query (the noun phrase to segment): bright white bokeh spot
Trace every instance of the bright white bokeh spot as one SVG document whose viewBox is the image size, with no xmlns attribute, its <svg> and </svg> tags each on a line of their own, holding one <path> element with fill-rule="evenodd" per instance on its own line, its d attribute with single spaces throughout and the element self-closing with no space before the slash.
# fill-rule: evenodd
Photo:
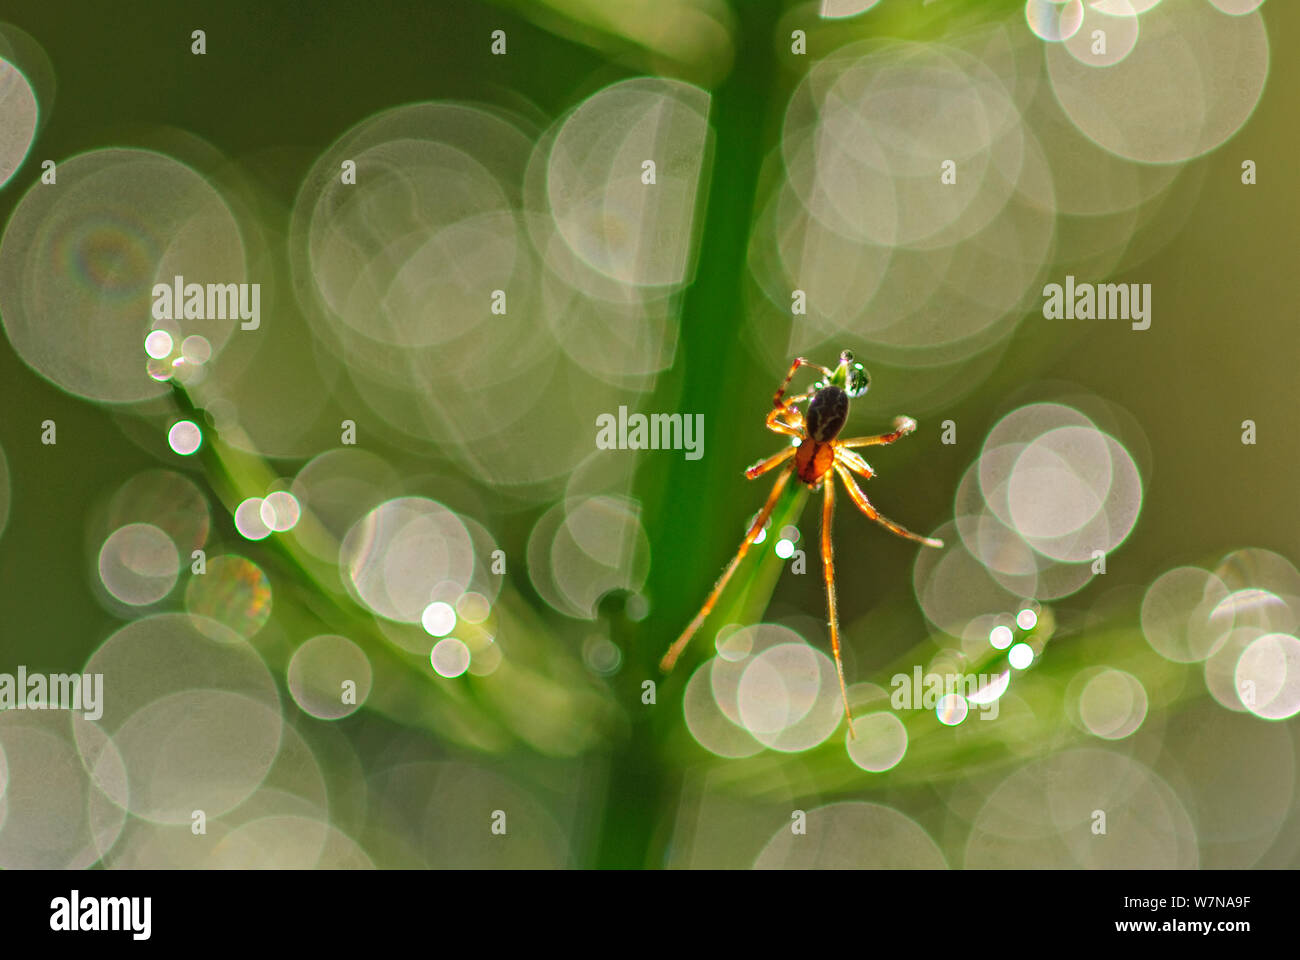
<svg viewBox="0 0 1300 960">
<path fill-rule="evenodd" d="M 941 698 L 936 707 L 936 716 L 941 723 L 950 726 L 954 726 L 964 721 L 968 714 L 969 709 L 967 699 L 960 694 L 950 693 Z"/>
<path fill-rule="evenodd" d="M 144 821 L 180 825 L 188 842 L 196 842 L 188 832 L 192 811 L 203 808 L 213 828 L 215 819 L 242 803 L 262 784 L 281 749 L 284 725 L 276 682 L 258 652 L 234 630 L 211 618 L 184 613 L 167 613 L 136 620 L 111 635 L 84 665 L 84 672 L 104 676 L 103 716 L 93 722 L 74 710 L 71 723 L 85 769 L 92 771 L 95 785 L 112 803 Z M 206 575 L 189 578 L 191 584 L 221 576 L 213 559 Z"/>
<path fill-rule="evenodd" d="M 445 602 L 435 601 L 426 607 L 421 616 L 421 623 L 426 632 L 435 637 L 444 637 L 451 633 L 455 626 L 457 619 L 456 613 L 452 606 Z"/>
<path fill-rule="evenodd" d="M 832 803 L 807 810 L 807 835 L 793 832 L 788 822 L 778 828 L 753 862 L 754 869 L 798 871 L 825 870 L 871 870 L 880 871 L 913 870 L 941 871 L 949 867 L 944 854 L 923 826 L 896 809 L 878 804 L 851 801 Z"/>
<path fill-rule="evenodd" d="M 1024 537 L 1032 540 L 1060 538 L 1084 528 L 1103 508 L 1112 480 L 1112 463 L 1104 434 L 1093 428 L 1082 426 L 1062 426 L 1045 432 L 1023 448 L 1014 462 L 1007 489 L 1007 500 L 1013 527 Z"/>
<path fill-rule="evenodd" d="M 1263 4 L 1264 0 L 1209 0 L 1220 12 L 1234 16 L 1242 16 L 1253 12 Z"/>
<path fill-rule="evenodd" d="M 1032 662 L 1034 658 L 1033 650 L 1028 644 L 1021 642 L 1012 646 L 1008 653 L 1008 661 L 1013 668 L 1022 670 L 1027 668 Z"/>
<path fill-rule="evenodd" d="M 0 188 L 12 178 L 27 156 L 35 137 L 40 111 L 32 84 L 18 67 L 0 57 Z"/>
<path fill-rule="evenodd" d="M 182 420 L 173 425 L 170 429 L 168 435 L 168 444 L 174 452 L 183 456 L 193 455 L 199 448 L 202 441 L 202 434 L 200 428 L 190 420 Z"/>
<path fill-rule="evenodd" d="M 118 528 L 103 542 L 98 559 L 98 569 L 102 583 L 111 595 L 122 602 L 136 607 L 158 602 L 169 593 L 177 581 L 179 570 L 179 555 L 173 540 L 159 527 L 146 523 L 132 523 Z"/>
<path fill-rule="evenodd" d="M 150 320 L 150 293 L 155 280 L 180 276 L 243 282 L 248 258 L 238 222 L 218 190 L 200 173 L 180 161 L 155 151 L 112 147 L 86 151 L 59 161 L 57 187 L 35 181 L 10 214 L 0 246 L 0 321 L 13 348 L 36 372 L 77 397 L 107 403 L 135 403 L 165 395 L 164 372 L 151 365 L 143 377 L 138 360 L 147 335 L 164 323 Z M 239 317 L 234 316 L 185 319 L 220 347 L 234 329 Z M 0 166 L 12 128 L 3 120 L 6 82 L 0 74 Z M 167 329 L 175 342 L 180 329 Z"/>
<path fill-rule="evenodd" d="M 1037 615 L 1035 611 L 1027 608 L 1022 610 L 1017 614 L 1016 621 L 1018 626 L 1023 630 L 1031 630 L 1036 626 L 1038 619 Z"/>
<path fill-rule="evenodd" d="M 1242 128 L 1260 101 L 1269 71 L 1269 37 L 1263 17 L 1257 12 L 1225 17 L 1208 2 L 1164 2 L 1140 18 L 1141 37 L 1120 61 L 1099 69 L 1064 47 L 1050 46 L 1045 50 L 1050 84 L 1060 106 L 1078 131 L 1103 149 L 1128 160 L 1152 164 L 1183 163 L 1222 145 Z M 1109 50 L 1122 52 L 1128 41 L 1110 31 Z M 1093 33 L 1086 22 L 1080 32 Z"/>
<path fill-rule="evenodd" d="M 476 569 L 474 545 L 464 523 L 456 514 L 437 502 L 413 496 L 388 501 L 373 509 L 350 527 L 339 549 L 340 567 L 350 593 L 370 610 L 386 619 L 412 624 L 420 622 L 423 612 L 434 598 L 454 600 L 467 589 Z"/>
<path fill-rule="evenodd" d="M 826 655 L 801 640 L 769 647 L 745 662 L 736 689 L 736 704 L 741 725 L 767 747 L 784 752 L 793 752 L 809 749 L 830 737 L 839 725 L 843 714 L 834 665 Z"/>
<path fill-rule="evenodd" d="M 287 491 L 274 491 L 266 497 L 260 508 L 260 515 L 264 524 L 272 530 L 282 532 L 292 529 L 300 518 L 301 508 L 297 498 Z"/>
<path fill-rule="evenodd" d="M 272 533 L 272 528 L 264 521 L 262 510 L 265 500 L 259 497 L 247 498 L 237 506 L 234 515 L 235 525 L 240 534 L 249 540 L 255 541 L 264 539 Z"/>
<path fill-rule="evenodd" d="M 794 545 L 789 539 L 781 539 L 777 541 L 774 549 L 777 556 L 782 559 L 788 559 L 794 554 Z"/>
<path fill-rule="evenodd" d="M 286 677 L 291 696 L 302 711 L 318 719 L 336 720 L 354 713 L 366 700 L 371 690 L 373 675 L 369 660 L 359 646 L 347 638 L 337 635 L 320 635 L 305 641 L 291 657 Z"/>
<path fill-rule="evenodd" d="M 1249 711 L 1262 718 L 1273 720 L 1287 719 L 1300 713 L 1300 641 L 1296 637 L 1280 633 L 1270 633 L 1258 637 L 1249 644 L 1238 659 L 1235 674 L 1236 688 L 1241 701 Z"/>
<path fill-rule="evenodd" d="M 468 623 L 479 624 L 487 620 L 491 610 L 490 602 L 487 597 L 480 593 L 471 591 L 464 594 L 456 600 L 455 611 L 457 616 Z"/>
<path fill-rule="evenodd" d="M 181 346 L 182 355 L 186 361 L 198 365 L 205 363 L 211 357 L 211 346 L 208 340 L 200 335 L 189 335 L 183 340 Z"/>
<path fill-rule="evenodd" d="M 1225 617 L 1236 626 L 1253 626 L 1267 632 L 1288 632 L 1300 625 L 1293 602 L 1300 598 L 1300 594 L 1291 593 L 1285 594 L 1293 599 L 1289 603 L 1283 596 L 1258 586 L 1235 590 L 1216 605 L 1211 616 L 1222 624 Z"/>
<path fill-rule="evenodd" d="M 173 341 L 170 333 L 164 330 L 154 330 L 145 337 L 145 352 L 151 358 L 160 360 L 169 356 L 173 348 Z"/>
<path fill-rule="evenodd" d="M 1013 634 L 1010 628 L 1005 625 L 997 625 L 990 631 L 989 640 L 990 644 L 997 649 L 1005 649 L 1010 646 L 1013 640 Z"/>
<path fill-rule="evenodd" d="M 1052 402 L 1024 405 L 1003 418 L 987 436 L 979 461 L 979 487 L 988 508 L 1023 544 L 1008 554 L 1004 543 L 998 560 L 977 542 L 973 551 L 987 564 L 994 563 L 1004 572 L 1037 577 L 1044 567 L 1032 554 L 1065 564 L 1091 563 L 1096 549 L 1108 554 L 1129 536 L 1141 511 L 1143 482 L 1131 454 L 1117 440 L 1097 428 L 1088 417 L 1073 408 Z M 1030 581 L 1019 597 L 1043 596 Z M 974 539 L 975 530 L 968 529 L 963 539 Z"/>
<path fill-rule="evenodd" d="M 68 713 L 61 712 L 16 710 L 11 707 L 0 712 L 0 778 L 7 788 L 0 806 L 0 868 L 7 870 L 38 869 L 42 870 L 89 869 L 107 847 L 114 844 L 125 819 L 124 813 L 104 795 L 105 786 L 100 781 L 122 780 L 120 760 L 112 742 L 100 732 L 100 743 L 93 767 L 85 763 L 73 747 L 68 731 Z M 19 687 L 17 703 L 27 702 L 27 691 Z"/>
<path fill-rule="evenodd" d="M 1145 719 L 1148 707 L 1148 699 L 1144 687 L 1137 678 L 1121 670 L 1106 668 L 1091 678 L 1083 688 L 1078 703 L 1079 719 L 1089 732 L 1102 739 L 1117 740 L 1125 738 L 1135 732 Z"/>
<path fill-rule="evenodd" d="M 981 677 L 981 684 L 976 691 L 969 693 L 966 698 L 969 704 L 981 705 L 993 702 L 1003 695 L 1009 687 L 1010 671 L 1005 671 L 990 679 L 985 680 Z"/>
<path fill-rule="evenodd" d="M 766 536 L 767 532 L 765 527 L 759 533 L 753 542 L 755 546 L 756 545 L 761 544 L 766 540 Z"/>
<path fill-rule="evenodd" d="M 905 726 L 893 712 L 879 711 L 855 718 L 853 725 L 854 738 L 846 737 L 847 750 L 853 763 L 862 769 L 871 772 L 881 772 L 891 769 L 900 762 L 907 750 L 908 738 Z"/>
<path fill-rule="evenodd" d="M 734 697 L 735 688 L 742 667 L 720 661 L 715 658 L 704 662 L 691 677 L 682 698 L 683 714 L 687 730 L 702 748 L 717 756 L 735 759 L 754 755 L 763 749 L 763 745 L 737 723 L 738 717 Z M 720 696 L 715 687 L 719 663 L 732 682 L 728 683 Z"/>
<path fill-rule="evenodd" d="M 527 562 L 530 579 L 542 598 L 558 610 L 577 618 L 595 620 L 601 599 L 612 591 L 641 592 L 649 569 L 649 540 L 640 517 L 640 505 L 624 496 L 571 497 L 551 508 L 537 523 L 529 537 Z"/>
<path fill-rule="evenodd" d="M 743 725 L 754 735 L 777 733 L 804 718 L 819 694 L 818 675 L 812 667 L 815 662 L 815 651 L 810 647 L 793 643 L 772 648 L 750 662 L 742 675 L 737 693 L 738 704 Z"/>
<path fill-rule="evenodd" d="M 605 285 L 611 280 L 623 285 L 668 288 L 689 282 L 697 193 L 708 147 L 710 95 L 701 88 L 680 81 L 654 77 L 638 77 L 615 82 L 588 97 L 559 122 L 545 166 L 546 190 L 556 231 L 568 249 L 567 261 L 602 277 Z M 656 158 L 656 184 L 648 191 L 640 176 L 642 161 Z"/>
<path fill-rule="evenodd" d="M 1084 11 L 1082 0 L 1028 0 L 1025 7 L 1025 17 L 1030 30 L 1042 40 L 1053 43 L 1065 41 L 1074 35 L 1083 23 Z"/>
<path fill-rule="evenodd" d="M 433 670 L 444 678 L 452 679 L 461 676 L 468 670 L 471 658 L 469 649 L 465 643 L 455 637 L 446 637 L 433 646 L 430 656 L 430 660 Z"/>
<path fill-rule="evenodd" d="M 1169 660 L 1180 663 L 1204 661 L 1218 650 L 1234 627 L 1237 609 L 1235 604 L 1225 603 L 1229 596 L 1228 588 L 1217 576 L 1197 567 L 1184 566 L 1166 571 L 1151 584 L 1144 597 L 1140 612 L 1140 624 L 1146 640 L 1157 653 Z"/>
<path fill-rule="evenodd" d="M 743 659 L 752 653 L 754 634 L 753 630 L 739 629 L 733 624 L 719 630 L 715 637 L 715 648 L 723 661 L 735 662 Z"/>
<path fill-rule="evenodd" d="M 1131 0 L 1093 0 L 1087 5 L 1083 25 L 1063 46 L 1081 64 L 1096 68 L 1109 68 L 1120 62 L 1131 53 L 1139 41 L 1140 24 Z"/>
<path fill-rule="evenodd" d="M 1124 752 L 1092 744 L 1082 748 L 1054 751 L 1011 772 L 1000 784 L 981 783 L 979 796 L 972 801 L 981 808 L 965 822 L 970 825 L 961 865 L 966 869 L 1006 869 L 1033 862 L 1041 869 L 1195 869 L 1202 854 L 1198 848 L 1197 826 L 1209 832 L 1203 821 L 1195 826 L 1180 802 L 1190 792 L 1183 784 L 1177 793 L 1156 772 Z M 1094 833 L 1097 809 L 1105 812 L 1109 836 Z"/>
</svg>

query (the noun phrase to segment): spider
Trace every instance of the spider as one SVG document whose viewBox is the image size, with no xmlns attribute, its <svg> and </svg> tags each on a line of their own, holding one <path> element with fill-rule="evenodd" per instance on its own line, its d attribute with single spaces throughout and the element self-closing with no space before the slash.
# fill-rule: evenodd
<svg viewBox="0 0 1300 960">
<path fill-rule="evenodd" d="M 744 474 L 750 480 L 783 466 L 765 504 L 753 520 L 739 548 L 692 621 L 663 656 L 660 666 L 664 672 L 671 671 L 682 651 L 710 613 L 732 575 L 765 526 L 792 474 L 812 490 L 823 490 L 821 549 L 828 604 L 830 637 L 850 736 L 855 736 L 841 659 L 831 531 L 835 498 L 834 475 L 838 475 L 853 503 L 869 518 L 899 536 L 932 547 L 943 547 L 940 539 L 921 536 L 880 515 L 853 478 L 853 473 L 869 480 L 874 474 L 870 466 L 850 448 L 890 444 L 916 430 L 916 421 L 906 416 L 896 417 L 892 433 L 842 440 L 837 438 L 848 417 L 850 400 L 868 392 L 870 376 L 849 350 L 842 351 L 838 367 L 833 371 L 805 358 L 796 358 L 773 398 L 773 408 L 766 417 L 766 428 L 794 439 L 790 447 L 749 467 Z M 802 394 L 782 400 L 796 372 L 803 366 L 813 367 L 824 376 Z M 806 414 L 795 405 L 808 400 Z"/>
</svg>

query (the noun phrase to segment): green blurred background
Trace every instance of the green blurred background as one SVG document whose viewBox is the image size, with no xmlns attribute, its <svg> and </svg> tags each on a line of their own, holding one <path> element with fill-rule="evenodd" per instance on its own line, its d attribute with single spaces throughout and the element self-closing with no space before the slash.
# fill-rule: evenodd
<svg viewBox="0 0 1300 960">
<path fill-rule="evenodd" d="M 234 209 L 247 245 L 248 279 L 263 282 L 263 332 L 231 334 L 236 375 L 134 404 L 104 403 L 67 393 L 25 364 L 7 340 L 0 350 L 9 521 L 0 538 L 1 670 L 78 670 L 107 638 L 144 615 L 200 609 L 243 634 L 280 689 L 279 750 L 265 780 L 244 769 L 249 795 L 213 821 L 210 841 L 186 847 L 190 820 L 139 804 L 131 757 L 123 755 L 131 800 L 86 773 L 77 731 L 41 729 L 62 740 L 89 819 L 60 847 L 13 811 L 0 832 L 4 866 L 1294 866 L 1300 856 L 1294 711 L 1272 719 L 1223 701 L 1203 671 L 1162 651 L 1151 625 L 1183 638 L 1201 610 L 1184 592 L 1169 598 L 1170 610 L 1142 609 L 1167 570 L 1199 567 L 1205 597 L 1266 590 L 1277 609 L 1214 625 L 1213 651 L 1241 650 L 1260 636 L 1295 637 L 1296 65 L 1287 55 L 1300 12 L 1280 0 L 1247 15 L 1268 36 L 1258 102 L 1181 163 L 1118 160 L 1073 127 L 1051 89 L 1070 75 L 1027 22 L 1024 3 L 884 0 L 856 18 L 819 17 L 818 4 L 241 3 L 189 6 L 10 3 L 1 31 L 43 111 L 31 153 L 0 194 L 6 224 L 31 188 L 41 163 L 108 147 L 140 147 L 176 157 L 208 180 Z M 852 756 L 841 727 L 781 749 L 763 749 L 740 725 L 704 743 L 683 719 L 692 676 L 721 624 L 780 624 L 782 639 L 827 652 L 816 513 L 805 512 L 799 544 L 809 575 L 795 575 L 766 549 L 750 560 L 717 619 L 665 679 L 657 661 L 701 601 L 762 501 L 768 482 L 743 480 L 743 467 L 780 448 L 762 426 L 771 392 L 798 353 L 828 364 L 851 347 L 873 374 L 872 392 L 855 404 L 847 434 L 882 433 L 907 413 L 918 433 L 868 458 L 880 474 L 866 492 L 888 517 L 960 542 L 951 523 L 972 505 L 957 497 L 1002 416 L 1036 403 L 1063 403 L 1085 414 L 1128 453 L 1140 479 L 1133 532 L 1115 530 L 1104 574 L 1037 596 L 1003 584 L 1006 597 L 1038 613 L 1032 670 L 1017 672 L 999 720 L 947 726 L 930 711 L 902 714 L 906 748 L 892 765 Z M 356 125 L 396 106 L 467 101 L 546 148 L 546 137 L 601 90 L 630 77 L 659 76 L 693 85 L 648 88 L 664 102 L 649 141 L 686 152 L 661 166 L 686 183 L 686 207 L 657 211 L 689 262 L 676 282 L 608 289 L 612 270 L 566 274 L 542 253 L 534 269 L 562 275 L 555 291 L 514 299 L 511 323 L 399 354 L 390 392 L 385 355 L 357 350 L 355 324 L 321 321 L 305 296 L 296 219 L 322 186 L 315 165 Z M 895 258 L 839 261 L 809 240 L 801 274 L 778 273 L 801 230 L 812 229 L 775 202 L 803 131 L 791 118 L 846 74 L 848 97 L 860 75 L 898 100 L 862 115 L 891 121 L 891 159 L 947 124 L 920 112 L 956 75 L 1007 110 L 988 155 L 1014 128 L 1018 169 L 1001 173 L 1043 234 L 998 220 L 943 238 L 969 214 L 929 210 L 941 238 L 899 243 Z M 449 679 L 429 670 L 434 638 L 412 623 L 379 623 L 338 568 L 293 538 L 240 536 L 231 512 L 338 444 L 339 421 L 356 421 L 380 481 L 353 479 L 374 505 L 404 495 L 430 498 L 487 530 L 508 572 L 497 581 L 476 539 L 475 578 L 501 589 L 478 642 L 499 644 L 508 668 Z M 1007 671 L 999 655 L 939 619 L 917 594 L 947 592 L 989 619 L 1019 610 L 972 573 L 935 572 L 841 497 L 835 532 L 848 677 L 861 711 L 901 671 Z M 232 587 L 203 603 L 179 585 L 154 604 L 122 604 L 106 596 L 95 567 L 116 493 L 142 471 L 164 468 L 189 476 L 211 505 L 207 555 L 237 554 L 260 567 L 273 600 L 268 621 L 249 613 L 260 601 Z M 1159 118 L 1248 83 L 1262 68 L 1242 33 L 1187 86 L 1198 43 L 1215 47 L 1214 20 L 1229 17 L 1201 0 L 1168 0 L 1141 16 L 1144 40 L 1164 37 L 1170 86 L 1128 92 Z M 333 724 L 298 708 L 285 675 L 294 652 L 308 636 L 341 633 L 363 651 L 375 677 L 370 700 Z M 1152 327 L 1041 316 L 1043 283 L 1079 280 L 1151 284 Z M 633 410 L 703 414 L 705 451 L 598 451 L 593 417 L 627 403 Z M 1087 670 L 1110 666 L 1137 681 L 1146 700 L 1136 727 L 1113 739 L 1078 715 Z M 233 410 L 244 436 L 216 427 L 199 457 L 181 461 L 164 444 L 167 427 L 187 403 Z M 792 317 L 788 294 L 800 281 L 879 272 L 855 302 L 852 291 Z M 1259 654 L 1285 700 L 1300 681 L 1294 649 L 1279 640 Z M 504 190 L 534 245 L 545 212 L 522 181 Z M 492 245 L 469 250 L 459 275 L 486 302 Z M 622 353 L 569 349 L 617 312 Z M 0 289 L 5 317 L 42 329 L 30 296 Z M 561 568 L 549 540 L 558 524 L 587 552 L 580 564 Z M 660 249 L 634 249 L 617 283 L 660 267 Z M 29 738 L 1 739 L 14 777 L 37 752 Z M 117 830 L 95 827 L 97 789 L 125 809 Z M 1088 845 L 1093 809 L 1111 809 L 1110 843 Z M 687 99 L 707 93 L 708 139 L 693 131 Z M 1021 286 L 1007 300 L 996 265 L 1011 257 Z M 809 811 L 810 841 L 790 835 L 791 810 Z M 509 151 L 471 132 L 458 150 Z M 815 691 L 815 708 L 838 711 L 838 690 Z M 484 382 L 480 352 L 496 352 L 500 367 Z M 511 819 L 505 837 L 490 833 L 491 810 Z M 58 423 L 58 444 L 39 442 L 42 420 Z M 191 54 L 190 31 L 206 30 L 207 53 Z M 791 53 L 791 30 L 807 31 L 807 54 Z M 505 30 L 509 52 L 494 57 L 493 30 Z M 593 244 L 620 227 L 588 223 Z M 1258 184 L 1242 184 L 1242 161 L 1253 160 Z M 956 443 L 941 443 L 941 422 L 955 423 Z"/>
</svg>

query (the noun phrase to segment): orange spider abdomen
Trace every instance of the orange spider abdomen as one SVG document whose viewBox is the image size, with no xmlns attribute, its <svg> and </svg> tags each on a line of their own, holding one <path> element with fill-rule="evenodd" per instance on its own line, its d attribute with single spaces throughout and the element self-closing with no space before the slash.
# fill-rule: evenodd
<svg viewBox="0 0 1300 960">
<path fill-rule="evenodd" d="M 833 467 L 835 457 L 834 445 L 829 442 L 820 443 L 810 439 L 804 439 L 795 455 L 795 462 L 800 480 L 809 485 L 817 485 Z"/>
</svg>

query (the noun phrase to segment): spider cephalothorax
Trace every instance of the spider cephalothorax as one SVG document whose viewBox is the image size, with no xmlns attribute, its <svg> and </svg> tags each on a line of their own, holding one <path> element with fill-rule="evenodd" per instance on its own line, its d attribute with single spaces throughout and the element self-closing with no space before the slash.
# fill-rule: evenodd
<svg viewBox="0 0 1300 960">
<path fill-rule="evenodd" d="M 698 614 L 669 649 L 660 664 L 665 671 L 671 670 L 682 650 L 707 617 L 737 566 L 766 524 L 792 473 L 811 488 L 824 491 L 821 544 L 828 602 L 831 642 L 851 736 L 853 728 L 840 650 L 831 529 L 834 501 L 834 479 L 837 474 L 855 505 L 869 518 L 897 535 L 934 547 L 943 546 L 940 540 L 919 535 L 878 514 L 852 475 L 870 479 L 874 471 L 852 448 L 892 443 L 917 429 L 911 417 L 897 416 L 892 433 L 846 440 L 837 439 L 849 416 L 850 400 L 865 394 L 871 381 L 867 372 L 846 349 L 834 371 L 801 357 L 796 359 L 776 392 L 766 422 L 768 430 L 791 437 L 793 445 L 745 470 L 750 480 L 784 464 L 765 505 L 753 521 L 735 557 L 725 569 Z M 805 392 L 785 399 L 786 389 L 801 366 L 813 366 L 824 375 Z M 806 401 L 806 413 L 797 407 Z"/>
</svg>

